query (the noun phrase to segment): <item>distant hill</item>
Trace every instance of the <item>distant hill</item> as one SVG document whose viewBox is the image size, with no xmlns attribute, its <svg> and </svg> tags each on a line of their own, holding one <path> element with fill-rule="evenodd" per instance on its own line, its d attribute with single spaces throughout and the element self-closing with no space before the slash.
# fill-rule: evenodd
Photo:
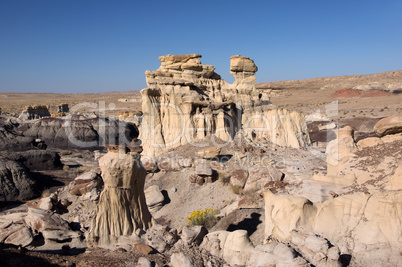
<svg viewBox="0 0 402 267">
<path fill-rule="evenodd" d="M 362 75 L 344 76 L 340 76 L 320 78 L 308 79 L 300 80 L 278 81 L 273 82 L 257 83 L 256 86 L 257 89 L 292 89 L 303 88 L 305 89 L 310 88 L 315 89 L 319 88 L 324 89 L 326 88 L 331 89 L 348 89 L 352 88 L 356 86 L 360 86 L 368 84 L 375 82 L 382 83 L 402 83 L 402 70 L 395 71 L 385 72 L 374 74 Z"/>
</svg>

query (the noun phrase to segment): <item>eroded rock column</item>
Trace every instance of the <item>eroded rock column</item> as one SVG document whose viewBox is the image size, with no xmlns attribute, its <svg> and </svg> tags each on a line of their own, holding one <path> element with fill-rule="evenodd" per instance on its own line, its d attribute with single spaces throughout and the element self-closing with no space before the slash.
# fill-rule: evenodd
<svg viewBox="0 0 402 267">
<path fill-rule="evenodd" d="M 133 236 L 137 228 L 145 230 L 152 226 L 152 218 L 146 204 L 144 192 L 144 187 L 146 171 L 140 164 L 140 153 L 132 152 L 125 153 L 121 151 L 110 151 L 99 160 L 99 165 L 101 169 L 105 187 L 100 196 L 100 198 L 92 224 L 89 241 L 91 245 L 105 246 L 117 243 L 120 236 Z"/>
</svg>

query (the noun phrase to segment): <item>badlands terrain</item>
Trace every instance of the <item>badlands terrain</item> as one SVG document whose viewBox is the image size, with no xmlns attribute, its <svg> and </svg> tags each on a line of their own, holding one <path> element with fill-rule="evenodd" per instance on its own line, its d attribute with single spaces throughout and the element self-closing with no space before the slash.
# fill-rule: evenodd
<svg viewBox="0 0 402 267">
<path fill-rule="evenodd" d="M 0 176 L 0 265 L 11 266 L 177 266 L 368 266 L 402 266 L 402 105 L 402 71 L 383 72 L 378 74 L 257 83 L 254 76 L 258 69 L 250 58 L 239 56 L 230 57 L 230 70 L 236 81 L 230 84 L 221 79 L 212 66 L 201 63 L 201 55 L 160 56 L 161 65 L 158 70 L 145 72 L 148 87 L 140 91 L 93 94 L 40 94 L 0 93 Z M 214 209 L 213 218 L 202 225 L 192 225 L 188 218 L 193 212 Z"/>
</svg>

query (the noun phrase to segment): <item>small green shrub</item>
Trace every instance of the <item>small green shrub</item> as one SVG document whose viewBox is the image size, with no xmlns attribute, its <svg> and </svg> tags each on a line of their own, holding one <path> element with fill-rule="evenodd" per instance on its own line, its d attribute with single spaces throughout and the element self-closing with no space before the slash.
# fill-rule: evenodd
<svg viewBox="0 0 402 267">
<path fill-rule="evenodd" d="M 202 225 L 208 228 L 213 226 L 216 222 L 217 221 L 217 217 L 216 216 L 218 212 L 215 210 L 207 208 L 208 209 L 203 210 L 199 210 L 193 211 L 189 217 L 187 217 L 188 221 L 187 224 L 192 225 Z"/>
<path fill-rule="evenodd" d="M 67 165 L 64 165 L 63 168 L 64 171 L 67 171 L 71 168 Z"/>
</svg>

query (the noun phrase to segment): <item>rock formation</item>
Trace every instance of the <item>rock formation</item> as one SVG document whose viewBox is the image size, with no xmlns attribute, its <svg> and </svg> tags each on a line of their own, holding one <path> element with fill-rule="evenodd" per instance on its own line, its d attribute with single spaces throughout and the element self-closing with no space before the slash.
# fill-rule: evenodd
<svg viewBox="0 0 402 267">
<path fill-rule="evenodd" d="M 27 200 L 31 198 L 35 195 L 35 182 L 31 178 L 29 174 L 22 164 L 4 157 L 0 155 L 0 201 L 16 201 Z"/>
<path fill-rule="evenodd" d="M 57 112 L 60 113 L 67 113 L 69 112 L 69 108 L 68 104 L 64 103 L 60 104 L 57 107 Z"/>
<path fill-rule="evenodd" d="M 90 242 L 94 245 L 105 246 L 118 243 L 119 237 L 135 235 L 135 230 L 140 229 L 145 230 L 152 226 L 152 219 L 146 204 L 144 190 L 145 176 L 146 172 L 140 163 L 140 155 L 135 152 L 131 152 L 125 153 L 126 149 L 123 151 L 110 151 L 99 160 L 99 165 L 101 169 L 104 183 L 104 190 L 102 191 L 92 224 L 90 235 Z"/>
<path fill-rule="evenodd" d="M 337 139 L 333 140 L 329 142 L 326 149 L 327 159 L 327 174 L 329 175 L 336 176 L 341 175 L 345 168 L 345 166 L 354 155 L 353 153 L 357 150 L 353 137 L 353 129 L 349 125 L 337 131 Z"/>
<path fill-rule="evenodd" d="M 158 70 L 145 72 L 148 88 L 141 90 L 143 115 L 141 133 L 145 155 L 150 156 L 158 155 L 166 149 L 176 147 L 209 136 L 219 138 L 225 141 L 232 140 L 237 132 L 241 131 L 252 140 L 263 137 L 278 145 L 298 148 L 306 146 L 310 142 L 304 120 L 303 114 L 282 109 L 276 109 L 268 108 L 270 103 L 267 93 L 255 89 L 255 74 L 258 69 L 253 60 L 242 56 L 231 56 L 230 61 L 230 72 L 235 78 L 235 82 L 230 84 L 223 80 L 214 72 L 215 68 L 210 65 L 201 64 L 201 55 L 195 54 L 188 55 L 168 55 L 160 57 L 161 65 Z"/>
<path fill-rule="evenodd" d="M 36 105 L 34 106 L 26 106 L 25 110 L 23 111 L 22 112 L 19 117 L 20 120 L 29 120 L 38 119 L 44 117 L 50 117 L 51 115 L 48 109 L 48 106 L 42 105 Z"/>
<path fill-rule="evenodd" d="M 302 258 L 296 255 L 293 249 L 283 244 L 276 242 L 272 242 L 268 244 L 255 246 L 251 243 L 246 230 L 237 230 L 233 232 L 223 231 L 212 232 L 206 235 L 202 244 L 201 247 L 208 251 L 213 255 L 224 259 L 229 264 L 235 266 L 241 265 L 242 266 L 308 266 L 307 262 Z"/>
<path fill-rule="evenodd" d="M 138 137 L 138 129 L 134 123 L 120 121 L 98 116 L 86 116 L 74 114 L 68 116 L 55 118 L 47 117 L 36 120 L 21 121 L 8 117 L 0 116 L 0 149 L 26 149 L 32 146 L 32 141 L 38 138 L 45 142 L 48 148 L 92 148 L 101 147 L 105 144 L 129 144 L 133 137 Z"/>
<path fill-rule="evenodd" d="M 392 263 L 402 246 L 402 242 L 400 238 L 402 227 L 399 214 L 401 213 L 402 194 L 398 191 L 380 192 L 373 194 L 356 193 L 337 197 L 321 203 L 312 203 L 307 198 L 285 195 L 281 196 L 273 194 L 269 191 L 264 191 L 266 217 L 265 234 L 266 240 L 274 240 L 291 243 L 296 241 L 295 247 L 300 247 L 300 235 L 310 236 L 316 233 L 326 238 L 332 243 L 339 247 L 340 253 L 357 255 L 361 253 L 360 257 L 357 257 L 360 262 L 370 263 L 371 257 L 366 254 L 381 250 L 382 255 L 376 255 L 378 261 L 386 259 Z M 395 256 L 392 259 L 387 259 L 391 254 Z"/>
<path fill-rule="evenodd" d="M 374 131 L 380 136 L 384 136 L 389 134 L 393 134 L 402 132 L 402 116 L 392 116 L 379 120 L 374 127 Z"/>
<path fill-rule="evenodd" d="M 42 150 L 28 150 L 23 152 L 14 152 L 8 153 L 8 157 L 23 164 L 27 168 L 31 171 L 35 171 L 59 169 L 63 166 L 62 162 L 60 160 L 60 156 L 57 152 Z"/>
</svg>

